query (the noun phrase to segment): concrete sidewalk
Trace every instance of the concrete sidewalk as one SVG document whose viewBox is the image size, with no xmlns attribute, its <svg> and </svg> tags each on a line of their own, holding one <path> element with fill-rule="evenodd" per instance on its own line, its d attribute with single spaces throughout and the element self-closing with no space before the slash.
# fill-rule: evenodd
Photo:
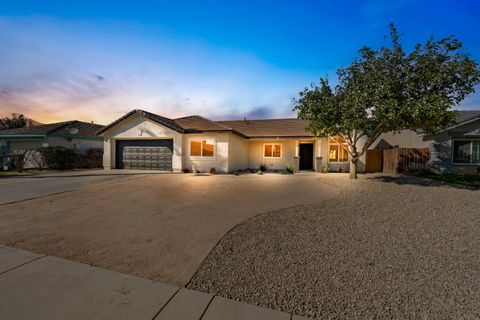
<svg viewBox="0 0 480 320">
<path fill-rule="evenodd" d="M 158 320 L 162 319 L 177 320 L 235 320 L 306 319 L 297 316 L 242 303 L 215 296 L 102 269 L 54 257 L 37 254 L 6 246 L 0 246 L 0 319 L 133 319 Z"/>
</svg>

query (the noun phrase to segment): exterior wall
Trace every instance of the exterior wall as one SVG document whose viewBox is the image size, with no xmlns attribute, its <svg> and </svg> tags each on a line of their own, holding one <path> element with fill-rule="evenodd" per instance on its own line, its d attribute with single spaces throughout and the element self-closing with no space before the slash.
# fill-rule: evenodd
<svg viewBox="0 0 480 320">
<path fill-rule="evenodd" d="M 248 162 L 250 167 L 248 168 L 257 169 L 261 163 L 265 163 L 269 170 L 281 170 L 285 169 L 288 164 L 295 164 L 296 148 L 296 140 L 292 139 L 266 139 L 252 140 L 252 138 L 249 142 L 249 150 L 248 154 L 249 158 Z M 282 145 L 281 156 L 280 158 L 264 158 L 264 151 L 263 147 L 265 143 L 278 143 Z"/>
<path fill-rule="evenodd" d="M 424 138 L 414 131 L 410 130 L 403 130 L 398 133 L 383 133 L 368 149 L 388 149 L 393 147 L 408 148 L 428 148 L 430 144 L 422 139 Z"/>
<path fill-rule="evenodd" d="M 228 162 L 228 171 L 232 172 L 249 168 L 249 141 L 246 139 L 235 134 L 229 134 L 229 139 Z"/>
<path fill-rule="evenodd" d="M 103 149 L 103 143 L 101 140 L 85 139 L 71 139 L 71 140 L 61 137 L 52 136 L 48 136 L 44 142 L 48 143 L 49 146 L 56 146 L 69 148 L 74 150 L 82 154 L 84 154 L 90 149 L 94 148 L 99 149 Z"/>
<path fill-rule="evenodd" d="M 182 157 L 183 135 L 173 130 L 149 120 L 142 116 L 138 115 L 133 115 L 103 133 L 104 141 L 104 157 L 103 161 L 105 169 L 115 168 L 115 140 L 136 140 L 169 139 L 173 139 L 174 145 L 172 165 L 174 171 L 180 171 L 182 168 Z"/>
<path fill-rule="evenodd" d="M 8 141 L 8 149 L 7 153 L 11 152 L 13 150 L 32 150 L 37 149 L 42 147 L 43 140 L 27 140 L 29 139 L 23 140 L 12 140 Z"/>
<path fill-rule="evenodd" d="M 229 139 L 231 134 L 227 133 L 219 133 L 217 134 L 188 134 L 184 136 L 183 143 L 184 156 L 183 161 L 183 168 L 191 170 L 196 170 L 202 172 L 208 172 L 213 168 L 215 168 L 216 172 L 223 173 L 229 172 Z M 214 157 L 194 157 L 190 156 L 190 140 L 212 140 L 214 143 Z"/>
<path fill-rule="evenodd" d="M 430 155 L 430 168 L 434 171 L 439 172 L 459 174 L 476 174 L 479 164 L 453 164 L 453 139 L 460 138 L 467 138 L 480 139 L 480 119 L 476 121 L 450 130 L 446 132 L 443 132 L 433 136 L 425 137 L 425 141 L 429 143 Z"/>
</svg>

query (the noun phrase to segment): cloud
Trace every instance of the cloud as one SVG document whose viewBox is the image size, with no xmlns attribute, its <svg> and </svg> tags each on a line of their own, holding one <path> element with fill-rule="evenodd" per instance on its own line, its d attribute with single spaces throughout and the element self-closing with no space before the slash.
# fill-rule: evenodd
<svg viewBox="0 0 480 320">
<path fill-rule="evenodd" d="M 142 37 L 146 33 L 142 26 L 118 25 L 113 23 L 93 24 L 88 21 L 64 21 L 41 17 L 28 18 L 0 18 L 0 113 L 22 113 L 38 121 L 45 122 L 75 119 L 107 123 L 134 108 L 142 108 L 170 117 L 197 114 L 215 118 L 231 115 L 283 115 L 291 113 L 290 99 L 309 81 L 310 77 L 274 68 L 248 53 L 209 45 L 196 40 L 174 40 L 160 30 L 149 38 Z"/>
</svg>

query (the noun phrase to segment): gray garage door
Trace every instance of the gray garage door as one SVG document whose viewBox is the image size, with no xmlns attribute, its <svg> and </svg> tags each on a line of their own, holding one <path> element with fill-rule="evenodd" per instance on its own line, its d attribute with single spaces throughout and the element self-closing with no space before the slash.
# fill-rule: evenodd
<svg viewBox="0 0 480 320">
<path fill-rule="evenodd" d="M 116 168 L 123 169 L 165 170 L 172 170 L 173 140 L 121 140 L 116 142 Z"/>
</svg>

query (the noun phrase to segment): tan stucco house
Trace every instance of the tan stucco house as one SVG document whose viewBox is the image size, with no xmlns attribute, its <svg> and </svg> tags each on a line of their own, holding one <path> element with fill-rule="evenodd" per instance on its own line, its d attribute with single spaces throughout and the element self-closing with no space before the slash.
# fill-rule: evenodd
<svg viewBox="0 0 480 320">
<path fill-rule="evenodd" d="M 100 130 L 97 134 L 103 137 L 104 145 L 104 169 L 118 168 L 165 170 L 180 171 L 185 170 L 207 172 L 214 168 L 216 172 L 225 173 L 248 169 L 257 169 L 261 163 L 266 164 L 269 170 L 283 170 L 291 163 L 301 170 L 313 170 L 320 171 L 322 167 L 327 165 L 334 171 L 348 171 L 349 159 L 347 152 L 335 140 L 325 137 L 316 137 L 306 129 L 306 121 L 295 119 L 238 120 L 228 121 L 213 121 L 200 116 L 191 116 L 172 119 L 141 110 L 134 110 Z M 360 170 L 363 165 L 363 159 L 361 159 Z"/>
</svg>

